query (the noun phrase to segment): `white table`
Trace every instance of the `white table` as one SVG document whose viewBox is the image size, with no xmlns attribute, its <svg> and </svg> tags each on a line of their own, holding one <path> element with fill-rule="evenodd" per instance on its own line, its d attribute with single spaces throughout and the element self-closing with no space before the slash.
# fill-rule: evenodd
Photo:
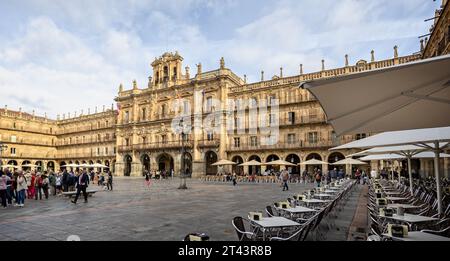
<svg viewBox="0 0 450 261">
<path fill-rule="evenodd" d="M 408 200 L 408 198 L 400 197 L 386 197 L 387 200 L 392 201 L 403 201 Z"/>
<path fill-rule="evenodd" d="M 411 224 L 412 228 L 412 230 L 418 230 L 419 224 L 429 222 L 438 221 L 439 219 L 431 217 L 424 216 L 412 214 L 404 213 L 404 215 L 402 216 L 396 214 L 392 214 L 394 215 L 390 217 L 388 216 L 384 216 L 378 215 L 381 217 L 401 222 Z"/>
<path fill-rule="evenodd" d="M 285 209 L 281 208 L 276 208 L 279 210 L 288 212 L 294 214 L 301 214 L 305 213 L 316 212 L 317 210 L 301 206 L 297 206 L 293 208 L 287 208 Z"/>
<path fill-rule="evenodd" d="M 417 231 L 411 231 L 413 232 L 408 232 L 408 236 L 403 238 L 398 237 L 394 237 L 387 234 L 382 234 L 384 237 L 388 237 L 394 240 L 399 241 L 450 241 L 450 238 L 445 237 L 423 232 Z"/>
<path fill-rule="evenodd" d="M 403 193 L 401 192 L 396 191 L 394 192 L 385 192 L 383 193 L 389 196 L 401 195 Z"/>
<path fill-rule="evenodd" d="M 385 207 L 390 208 L 396 208 L 401 207 L 405 209 L 411 209 L 418 208 L 420 207 L 415 205 L 409 204 L 389 204 Z"/>
<path fill-rule="evenodd" d="M 322 198 L 329 198 L 333 196 L 333 195 L 328 194 L 324 193 L 320 193 L 312 195 L 315 197 Z"/>
<path fill-rule="evenodd" d="M 261 228 L 261 230 L 263 233 L 263 240 L 266 240 L 266 231 L 269 231 L 276 228 L 284 228 L 301 226 L 302 225 L 298 223 L 289 219 L 282 217 L 263 217 L 262 220 L 257 221 L 253 220 L 251 220 L 252 223 Z"/>
<path fill-rule="evenodd" d="M 333 190 L 328 190 L 330 189 L 326 190 L 325 189 L 324 193 L 335 194 L 339 191 Z"/>
</svg>

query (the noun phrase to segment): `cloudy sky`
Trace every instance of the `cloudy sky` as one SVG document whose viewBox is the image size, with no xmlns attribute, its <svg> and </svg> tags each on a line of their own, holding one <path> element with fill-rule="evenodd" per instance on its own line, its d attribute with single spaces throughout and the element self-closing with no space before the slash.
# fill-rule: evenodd
<svg viewBox="0 0 450 261">
<path fill-rule="evenodd" d="M 0 108 L 7 104 L 12 110 L 21 107 L 29 113 L 34 109 L 42 116 L 45 112 L 53 118 L 58 114 L 84 110 L 105 105 L 110 107 L 121 83 L 128 89 L 136 78 L 139 87 L 145 87 L 151 71 L 150 64 L 153 59 L 166 51 L 178 51 L 184 58 L 184 66 L 189 65 L 194 73 L 196 63 L 202 62 L 204 71 L 218 69 L 220 56 L 225 58 L 226 66 L 239 75 L 247 74 L 250 82 L 258 81 L 261 69 L 265 70 L 267 78 L 279 73 L 280 66 L 284 67 L 284 75 L 296 75 L 302 62 L 306 73 L 320 69 L 321 59 L 325 59 L 327 68 L 343 66 L 345 54 L 349 54 L 351 64 L 361 59 L 370 60 L 370 51 L 374 48 L 376 60 L 393 57 L 393 45 L 399 45 L 399 55 L 407 55 L 419 51 L 418 36 L 427 33 L 431 22 L 422 21 L 431 17 L 441 1 L 423 0 L 233 0 L 75 0 L 71 1 L 61 0 L 0 0 Z"/>
</svg>

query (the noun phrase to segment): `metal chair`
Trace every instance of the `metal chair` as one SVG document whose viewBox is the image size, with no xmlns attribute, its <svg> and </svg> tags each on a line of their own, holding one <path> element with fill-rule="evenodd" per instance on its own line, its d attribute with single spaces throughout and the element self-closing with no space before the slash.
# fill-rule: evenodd
<svg viewBox="0 0 450 261">
<path fill-rule="evenodd" d="M 238 238 L 239 241 L 255 241 L 256 238 L 256 234 L 252 232 L 246 231 L 244 224 L 244 220 L 249 221 L 239 216 L 238 217 L 234 217 L 232 221 L 232 224 L 236 231 Z"/>
</svg>

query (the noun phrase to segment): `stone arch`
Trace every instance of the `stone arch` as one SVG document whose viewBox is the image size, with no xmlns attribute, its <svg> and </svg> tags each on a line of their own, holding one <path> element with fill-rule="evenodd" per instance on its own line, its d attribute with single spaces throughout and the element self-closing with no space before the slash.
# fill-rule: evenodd
<svg viewBox="0 0 450 261">
<path fill-rule="evenodd" d="M 165 176 L 169 176 L 172 170 L 174 170 L 174 160 L 173 156 L 167 153 L 163 153 L 159 155 L 156 157 L 157 168 L 161 173 L 161 175 L 165 174 Z"/>
<path fill-rule="evenodd" d="M 296 164 L 296 166 L 291 166 L 287 168 L 289 170 L 291 174 L 300 174 L 300 166 L 298 165 L 300 162 L 300 157 L 296 154 L 290 154 L 286 156 L 285 160 L 291 163 Z"/>
<path fill-rule="evenodd" d="M 29 160 L 23 160 L 21 164 L 21 166 L 22 170 L 27 171 L 33 169 L 30 167 L 24 167 L 24 165 L 31 164 L 31 161 Z"/>
<path fill-rule="evenodd" d="M 54 161 L 50 161 L 48 162 L 47 163 L 47 170 L 51 171 L 55 171 L 56 170 L 55 167 L 55 163 Z"/>
<path fill-rule="evenodd" d="M 40 172 L 42 172 L 44 169 L 44 165 L 42 161 L 36 161 L 34 164 L 36 165 L 35 169 Z"/>
<path fill-rule="evenodd" d="M 261 174 L 261 166 L 249 166 L 249 173 L 247 174 L 254 175 L 252 174 L 259 175 Z M 256 155 L 251 155 L 248 159 L 247 161 L 256 160 L 254 161 L 262 162 L 260 157 Z"/>
<path fill-rule="evenodd" d="M 267 163 L 271 161 L 279 160 L 281 158 L 278 155 L 274 154 L 270 154 L 270 155 L 266 157 L 266 161 L 265 162 Z M 269 170 L 271 170 L 276 169 L 274 168 L 278 166 L 266 165 L 266 169 Z"/>
<path fill-rule="evenodd" d="M 232 172 L 234 172 L 239 175 L 244 173 L 244 169 L 243 166 L 238 166 L 244 162 L 243 157 L 237 155 L 233 157 L 232 157 L 231 161 L 232 161 L 238 164 L 232 166 Z"/>
<path fill-rule="evenodd" d="M 141 153 L 140 159 L 142 166 L 142 172 L 143 176 L 145 171 L 146 171 L 150 172 L 151 168 L 151 164 L 150 157 L 147 153 L 143 153 L 142 155 Z"/>
<path fill-rule="evenodd" d="M 216 153 L 213 151 L 207 151 L 205 154 L 205 162 L 206 172 L 205 170 L 206 175 L 216 175 L 218 170 L 217 166 L 212 166 L 212 164 L 218 161 L 218 157 Z"/>
<path fill-rule="evenodd" d="M 129 154 L 125 154 L 124 157 L 124 176 L 129 176 L 131 175 L 131 171 L 133 158 Z"/>
<path fill-rule="evenodd" d="M 320 154 L 313 152 L 314 153 L 309 153 L 306 157 L 305 161 L 313 159 L 320 160 L 322 160 L 322 156 Z"/>
</svg>

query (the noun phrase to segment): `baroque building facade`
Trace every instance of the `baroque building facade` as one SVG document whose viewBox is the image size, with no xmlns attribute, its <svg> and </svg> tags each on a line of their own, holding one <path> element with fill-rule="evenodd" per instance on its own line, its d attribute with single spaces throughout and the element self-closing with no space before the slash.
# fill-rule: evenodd
<svg viewBox="0 0 450 261">
<path fill-rule="evenodd" d="M 376 62 L 373 50 L 370 61 L 361 60 L 350 66 L 347 55 L 342 68 L 326 69 L 322 60 L 322 70 L 305 74 L 301 64 L 298 75 L 286 77 L 280 67 L 280 74 L 266 80 L 261 71 L 261 82 L 247 83 L 245 75 L 242 79 L 226 67 L 224 59 L 220 60 L 218 69 L 203 72 L 201 63 L 197 65 L 195 74 L 191 75 L 189 66 L 182 69 L 183 58 L 177 53 L 165 53 L 150 64 L 153 70 L 147 86 L 140 88 L 133 82 L 131 89 L 125 90 L 121 84 L 116 98 L 117 110 L 113 108 L 83 115 L 64 115 L 54 120 L 4 108 L 0 110 L 0 142 L 8 146 L 0 156 L 1 163 L 22 166 L 26 164 L 36 164 L 38 169 L 58 169 L 65 164 L 100 163 L 109 166 L 116 176 L 140 176 L 144 170 L 159 170 L 174 171 L 175 176 L 188 171 L 193 177 L 216 174 L 219 168 L 211 164 L 224 158 L 239 163 L 252 160 L 263 162 L 281 159 L 294 163 L 299 163 L 313 158 L 331 163 L 343 158 L 354 151 L 330 152 L 328 148 L 370 135 L 366 133 L 336 137 L 318 101 L 308 91 L 298 88 L 300 82 L 384 68 L 417 60 L 423 57 L 421 53 L 400 57 L 395 46 L 393 58 Z M 233 171 L 245 173 L 261 172 L 270 167 L 233 167 Z M 432 171 L 432 163 L 422 159 L 417 168 L 424 174 Z M 447 175 L 450 165 L 447 160 L 443 165 Z M 303 170 L 295 166 L 290 171 L 295 174 Z M 376 163 L 372 163 L 371 167 L 383 167 Z M 325 163 L 321 168 L 325 170 L 329 167 Z M 276 141 L 269 142 L 274 136 Z"/>
</svg>

